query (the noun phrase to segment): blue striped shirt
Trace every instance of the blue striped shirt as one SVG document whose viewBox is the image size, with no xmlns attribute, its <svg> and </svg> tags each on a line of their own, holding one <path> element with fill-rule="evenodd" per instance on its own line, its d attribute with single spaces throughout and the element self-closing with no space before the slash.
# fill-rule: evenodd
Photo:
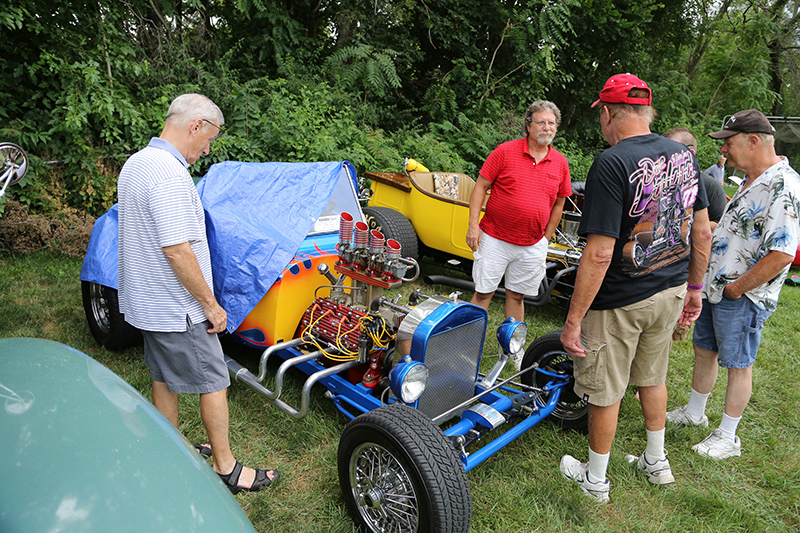
<svg viewBox="0 0 800 533">
<path fill-rule="evenodd" d="M 163 139 L 153 137 L 147 147 L 130 157 L 121 170 L 118 183 L 119 223 L 119 302 L 126 321 L 139 329 L 162 332 L 179 332 L 187 330 L 186 315 L 194 324 L 206 320 L 202 306 L 181 284 L 161 248 L 188 242 L 197 258 L 202 273 L 208 285 L 213 289 L 210 257 L 205 228 L 204 211 L 194 183 L 187 169 L 188 163 L 176 148 Z"/>
</svg>

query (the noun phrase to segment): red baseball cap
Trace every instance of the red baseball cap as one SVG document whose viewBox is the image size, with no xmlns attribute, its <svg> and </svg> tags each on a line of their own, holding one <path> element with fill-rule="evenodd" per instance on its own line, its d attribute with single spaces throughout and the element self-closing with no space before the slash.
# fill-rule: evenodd
<svg viewBox="0 0 800 533">
<path fill-rule="evenodd" d="M 626 73 L 612 76 L 608 79 L 600 93 L 598 100 L 593 103 L 591 107 L 595 107 L 600 102 L 615 104 L 651 105 L 652 101 L 652 92 L 646 83 L 633 74 Z M 633 97 L 629 96 L 630 90 L 636 88 L 645 90 L 649 93 L 647 97 Z"/>
</svg>

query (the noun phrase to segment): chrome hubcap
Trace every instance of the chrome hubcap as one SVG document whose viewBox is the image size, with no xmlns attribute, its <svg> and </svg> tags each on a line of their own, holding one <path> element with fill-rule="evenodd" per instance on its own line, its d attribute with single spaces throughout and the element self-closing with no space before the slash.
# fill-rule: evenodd
<svg viewBox="0 0 800 533">
<path fill-rule="evenodd" d="M 417 497 L 411 479 L 397 459 L 386 449 L 376 443 L 363 443 L 356 448 L 350 458 L 349 473 L 351 489 L 360 514 L 364 521 L 371 531 L 378 533 L 409 533 L 418 531 L 419 513 Z"/>
</svg>

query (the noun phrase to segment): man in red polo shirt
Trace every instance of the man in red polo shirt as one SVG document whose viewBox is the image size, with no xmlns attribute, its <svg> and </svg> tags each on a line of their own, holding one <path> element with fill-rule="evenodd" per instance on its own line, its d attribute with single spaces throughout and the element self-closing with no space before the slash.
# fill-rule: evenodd
<svg viewBox="0 0 800 533">
<path fill-rule="evenodd" d="M 524 294 L 536 295 L 543 276 L 548 243 L 560 221 L 565 198 L 572 194 L 569 168 L 566 158 L 551 146 L 561 119 L 560 110 L 551 102 L 539 99 L 529 107 L 524 122 L 525 137 L 501 144 L 491 153 L 482 167 L 469 201 L 470 218 L 466 241 L 474 253 L 473 276 L 476 290 L 471 302 L 488 310 L 489 303 L 501 280 L 505 276 L 505 315 L 520 321 L 524 320 Z M 481 208 L 487 192 L 491 189 L 484 216 L 479 222 Z"/>
</svg>

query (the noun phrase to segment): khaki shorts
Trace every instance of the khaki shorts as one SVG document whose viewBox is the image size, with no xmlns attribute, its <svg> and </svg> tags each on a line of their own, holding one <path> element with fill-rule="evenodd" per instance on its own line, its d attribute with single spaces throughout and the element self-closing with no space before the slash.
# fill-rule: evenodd
<svg viewBox="0 0 800 533">
<path fill-rule="evenodd" d="M 613 405 L 622 399 L 629 384 L 645 387 L 665 384 L 669 355 L 672 345 L 672 333 L 682 310 L 686 289 L 685 284 L 662 291 L 641 301 L 619 308 L 607 310 L 590 310 L 581 323 L 581 343 L 586 353 L 586 358 L 574 357 L 575 393 L 590 403 L 600 407 Z"/>
</svg>

